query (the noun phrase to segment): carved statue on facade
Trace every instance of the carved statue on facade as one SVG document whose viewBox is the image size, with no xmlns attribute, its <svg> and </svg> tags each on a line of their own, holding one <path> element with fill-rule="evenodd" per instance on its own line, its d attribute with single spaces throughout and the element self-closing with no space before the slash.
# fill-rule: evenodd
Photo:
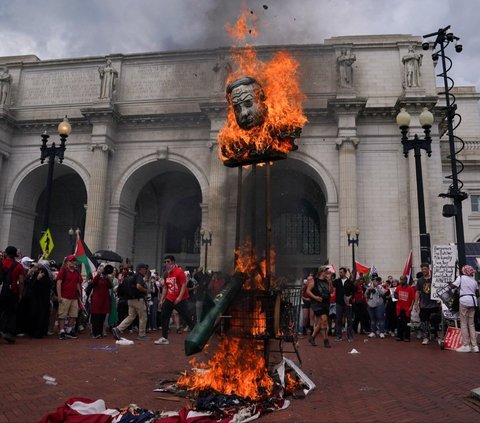
<svg viewBox="0 0 480 423">
<path fill-rule="evenodd" d="M 7 101 L 10 90 L 12 80 L 12 76 L 9 73 L 9 72 L 8 68 L 4 66 L 1 71 L 0 76 L 0 105 L 4 105 L 7 104 Z"/>
<path fill-rule="evenodd" d="M 107 58 L 106 65 L 99 67 L 98 70 L 100 77 L 101 83 L 100 90 L 100 94 L 99 99 L 111 99 L 113 93 L 115 89 L 115 81 L 118 76 L 118 72 L 112 65 L 112 61 Z"/>
<path fill-rule="evenodd" d="M 404 65 L 404 86 L 409 88 L 412 87 L 420 87 L 420 68 L 422 63 L 422 59 L 423 55 L 416 53 L 413 45 L 410 45 L 407 54 L 402 58 L 402 62 Z"/>
<path fill-rule="evenodd" d="M 339 72 L 339 86 L 343 88 L 353 88 L 353 64 L 356 60 L 356 55 L 352 54 L 350 50 L 342 49 L 341 54 L 337 59 L 338 68 Z"/>
<path fill-rule="evenodd" d="M 253 77 L 245 77 L 234 81 L 227 86 L 227 97 L 232 104 L 238 126 L 244 130 L 248 130 L 263 124 L 267 110 L 264 103 L 265 95 L 259 83 Z"/>
</svg>

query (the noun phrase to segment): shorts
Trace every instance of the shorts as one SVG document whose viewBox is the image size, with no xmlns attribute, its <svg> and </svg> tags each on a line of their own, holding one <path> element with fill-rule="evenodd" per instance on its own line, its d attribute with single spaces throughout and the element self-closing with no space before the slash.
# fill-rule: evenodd
<svg viewBox="0 0 480 423">
<path fill-rule="evenodd" d="M 311 307 L 311 301 L 304 301 L 302 305 L 302 308 L 305 309 L 310 309 Z"/>
<path fill-rule="evenodd" d="M 64 319 L 68 317 L 73 318 L 77 318 L 78 316 L 79 311 L 78 300 L 76 299 L 66 299 L 64 298 L 59 304 L 58 314 L 58 318 L 60 319 Z"/>
<path fill-rule="evenodd" d="M 329 314 L 330 305 L 325 306 L 321 305 L 317 305 L 314 307 L 312 307 L 314 312 L 315 317 L 316 316 L 320 316 L 324 315 L 328 316 Z"/>
</svg>

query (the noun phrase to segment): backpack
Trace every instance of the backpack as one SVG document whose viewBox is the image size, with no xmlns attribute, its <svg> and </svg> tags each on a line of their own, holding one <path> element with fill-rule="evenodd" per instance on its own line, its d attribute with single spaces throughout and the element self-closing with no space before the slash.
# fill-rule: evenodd
<svg viewBox="0 0 480 423">
<path fill-rule="evenodd" d="M 0 298 L 5 299 L 3 298 L 9 297 L 8 296 L 11 291 L 10 289 L 11 285 L 11 280 L 12 274 L 14 269 L 18 263 L 15 260 L 7 271 L 5 271 L 5 270 L 2 263 L 0 261 Z"/>
<path fill-rule="evenodd" d="M 133 274 L 125 277 L 123 281 L 123 288 L 124 294 L 127 299 L 137 299 L 142 297 L 143 296 L 140 292 L 136 287 L 137 283 L 136 280 L 136 276 L 137 275 Z"/>
</svg>

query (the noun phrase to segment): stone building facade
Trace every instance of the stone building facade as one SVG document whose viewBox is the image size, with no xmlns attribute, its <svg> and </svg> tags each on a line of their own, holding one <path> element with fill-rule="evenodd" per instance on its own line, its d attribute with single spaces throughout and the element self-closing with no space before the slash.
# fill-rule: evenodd
<svg viewBox="0 0 480 423">
<path fill-rule="evenodd" d="M 56 126 L 66 114 L 72 125 L 63 163 L 55 165 L 50 227 L 55 247 L 52 256 L 59 261 L 73 246 L 68 230 L 79 227 L 90 250 L 113 249 L 133 263 L 144 262 L 160 269 L 163 255 L 171 252 L 184 267 L 204 264 L 205 252 L 200 233 L 201 227 L 212 233 L 207 265 L 209 269 L 231 271 L 234 254 L 238 172 L 223 166 L 217 152 L 216 137 L 226 118 L 225 79 L 231 65 L 229 48 L 209 50 L 119 55 L 42 61 L 34 56 L 0 58 L 0 65 L 6 65 L 12 78 L 6 102 L 0 106 L 0 246 L 15 245 L 26 255 L 38 255 L 45 203 L 47 166 L 39 161 L 40 134 L 46 129 L 57 144 Z M 432 157 L 422 157 L 427 225 L 433 245 L 455 242 L 454 221 L 441 216 L 444 201 L 437 194 L 447 191 L 449 174 L 448 145 L 439 132 L 441 99 L 436 90 L 434 65 L 427 52 L 420 64 L 420 75 L 407 79 L 404 59 L 412 49 L 421 55 L 421 38 L 407 35 L 334 37 L 318 45 L 257 48 L 259 58 L 267 58 L 280 49 L 287 51 L 300 62 L 301 86 L 306 98 L 304 108 L 309 121 L 297 142 L 299 149 L 272 166 L 272 205 L 273 238 L 278 272 L 297 277 L 302 271 L 327 262 L 351 266 L 351 247 L 347 245 L 346 229 L 359 228 L 360 240 L 355 257 L 364 264 L 374 264 L 382 274 L 400 274 L 411 247 L 414 251 L 414 265 L 419 265 L 419 245 L 414 154 L 405 160 L 395 117 L 402 106 L 412 115 L 411 134 L 424 135 L 417 118 L 423 107 L 434 110 Z M 467 142 L 462 158 L 466 168 L 461 175 L 465 191 L 474 196 L 464 202 L 465 239 L 468 243 L 480 239 L 480 209 L 473 204 L 480 198 L 478 95 L 473 87 L 455 88 L 457 103 L 464 120 L 456 132 Z M 255 173 L 250 169 L 243 170 L 242 237 L 262 232 L 262 168 Z M 105 81 L 100 79 L 108 64 L 114 70 Z M 342 55 L 351 59 L 343 69 Z"/>
</svg>

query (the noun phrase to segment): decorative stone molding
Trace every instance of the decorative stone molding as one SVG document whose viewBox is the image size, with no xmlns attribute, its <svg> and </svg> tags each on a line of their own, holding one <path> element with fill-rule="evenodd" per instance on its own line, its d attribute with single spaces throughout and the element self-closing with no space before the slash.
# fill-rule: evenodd
<svg viewBox="0 0 480 423">
<path fill-rule="evenodd" d="M 168 146 L 164 146 L 166 147 L 157 148 L 156 155 L 157 153 L 157 160 L 168 159 L 168 156 L 169 150 Z"/>
<path fill-rule="evenodd" d="M 123 125 L 139 127 L 143 125 L 148 126 L 176 127 L 180 126 L 185 127 L 196 127 L 208 123 L 208 118 L 200 113 L 190 113 L 186 114 L 167 114 L 145 115 L 122 115 L 119 122 Z"/>
<path fill-rule="evenodd" d="M 355 150 L 360 142 L 359 138 L 353 137 L 344 137 L 342 138 L 337 138 L 336 141 L 336 146 L 337 150 L 341 148 L 343 144 L 350 143 L 354 146 Z"/>
<path fill-rule="evenodd" d="M 92 152 L 96 149 L 100 149 L 104 152 L 108 152 L 112 154 L 116 151 L 115 150 L 112 145 L 111 145 L 107 143 L 94 143 L 96 144 L 92 144 L 90 148 Z"/>
</svg>

